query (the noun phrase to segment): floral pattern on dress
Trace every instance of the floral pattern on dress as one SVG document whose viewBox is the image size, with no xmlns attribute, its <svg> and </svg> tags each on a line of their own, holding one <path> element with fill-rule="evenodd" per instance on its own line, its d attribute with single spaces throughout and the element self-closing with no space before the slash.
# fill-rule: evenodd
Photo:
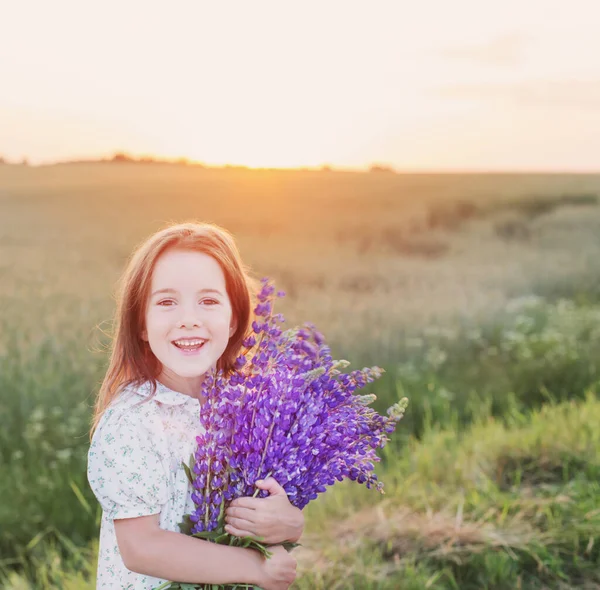
<svg viewBox="0 0 600 590">
<path fill-rule="evenodd" d="M 88 455 L 88 481 L 102 508 L 97 577 L 97 589 L 152 590 L 166 580 L 131 572 L 125 567 L 117 543 L 114 526 L 114 519 L 130 518 L 159 514 L 159 525 L 162 529 L 177 532 L 185 514 L 193 512 L 195 507 L 191 499 L 191 487 L 181 462 L 188 462 L 196 447 L 196 437 L 201 431 L 198 400 L 189 396 L 172 390 L 158 382 L 156 396 L 149 398 L 151 387 L 149 381 L 141 386 L 125 388 L 109 406 L 103 415 L 93 436 Z"/>
</svg>

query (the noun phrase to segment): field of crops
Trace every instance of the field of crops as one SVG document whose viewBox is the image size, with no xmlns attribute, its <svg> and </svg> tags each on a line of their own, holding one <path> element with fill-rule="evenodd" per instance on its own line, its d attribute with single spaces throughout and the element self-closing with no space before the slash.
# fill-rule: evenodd
<svg viewBox="0 0 600 590">
<path fill-rule="evenodd" d="M 115 284 L 133 246 L 169 221 L 197 219 L 219 223 L 235 234 L 244 259 L 257 277 L 270 275 L 287 294 L 280 305 L 290 324 L 311 320 L 324 332 L 336 355 L 358 366 L 378 364 L 387 371 L 372 387 L 380 412 L 406 394 L 410 407 L 392 443 L 384 449 L 378 474 L 386 485 L 386 495 L 340 483 L 306 508 L 306 532 L 297 551 L 300 574 L 294 589 L 600 589 L 600 233 L 600 175 L 401 175 L 383 172 L 277 171 L 132 164 L 74 164 L 48 167 L 0 166 L 0 587 L 10 590 L 30 588 L 93 589 L 99 510 L 85 477 L 90 410 L 106 364 Z"/>
</svg>

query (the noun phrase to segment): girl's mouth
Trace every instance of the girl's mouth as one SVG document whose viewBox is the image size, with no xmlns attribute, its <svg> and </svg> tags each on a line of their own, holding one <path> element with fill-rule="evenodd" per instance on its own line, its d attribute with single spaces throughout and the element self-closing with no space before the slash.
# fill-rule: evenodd
<svg viewBox="0 0 600 590">
<path fill-rule="evenodd" d="M 183 339 L 172 341 L 172 344 L 181 351 L 184 355 L 190 355 L 197 354 L 203 347 L 207 340 L 197 338 L 199 339 Z"/>
</svg>

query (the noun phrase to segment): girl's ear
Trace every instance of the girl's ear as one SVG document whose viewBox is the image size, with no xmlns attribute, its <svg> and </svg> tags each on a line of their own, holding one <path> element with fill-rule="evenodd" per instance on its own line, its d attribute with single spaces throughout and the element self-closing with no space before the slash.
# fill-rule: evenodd
<svg viewBox="0 0 600 590">
<path fill-rule="evenodd" d="M 229 333 L 229 337 L 231 338 L 237 329 L 237 321 L 234 319 L 232 319 L 230 325 Z"/>
<path fill-rule="evenodd" d="M 141 334 L 142 341 L 143 340 L 147 342 L 148 342 L 148 340 L 147 331 L 144 329 Z"/>
</svg>

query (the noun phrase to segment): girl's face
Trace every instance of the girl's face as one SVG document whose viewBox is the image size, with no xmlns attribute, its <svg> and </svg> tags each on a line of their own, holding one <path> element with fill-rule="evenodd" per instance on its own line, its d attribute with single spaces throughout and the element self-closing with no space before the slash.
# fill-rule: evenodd
<svg viewBox="0 0 600 590">
<path fill-rule="evenodd" d="M 164 252 L 156 262 L 152 277 L 150 295 L 147 305 L 145 317 L 146 328 L 142 335 L 163 367 L 158 380 L 171 389 L 194 397 L 198 396 L 204 373 L 215 366 L 227 346 L 229 339 L 235 330 L 235 323 L 222 269 L 215 259 L 206 254 L 182 249 L 171 249 Z"/>
</svg>

